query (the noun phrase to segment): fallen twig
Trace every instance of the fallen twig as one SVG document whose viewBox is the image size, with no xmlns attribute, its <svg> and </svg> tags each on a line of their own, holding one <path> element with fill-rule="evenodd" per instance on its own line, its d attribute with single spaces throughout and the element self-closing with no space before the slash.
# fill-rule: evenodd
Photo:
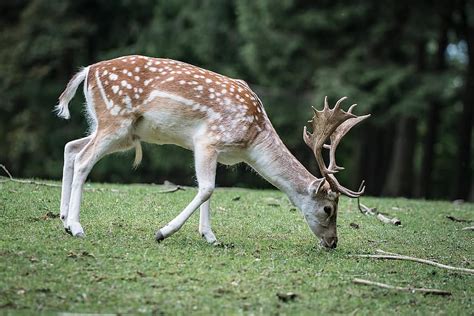
<svg viewBox="0 0 474 316">
<path fill-rule="evenodd" d="M 61 188 L 61 185 L 52 183 L 49 183 L 31 180 L 23 180 L 14 178 L 6 167 L 2 164 L 0 164 L 0 168 L 7 174 L 6 180 L 1 180 L 0 183 L 10 181 L 18 183 L 39 185 L 58 188 Z M 182 186 L 174 184 L 168 181 L 165 181 L 165 185 L 171 185 L 175 187 L 157 192 L 160 193 L 170 193 L 175 192 L 179 190 L 186 190 L 186 188 Z M 107 190 L 118 193 L 122 191 L 115 189 L 95 188 L 91 188 L 85 187 L 84 190 L 94 192 L 98 191 L 101 192 Z"/>
<path fill-rule="evenodd" d="M 61 188 L 62 186 L 58 184 L 43 182 L 31 180 L 27 180 L 17 179 L 13 177 L 6 167 L 2 164 L 0 164 L 0 168 L 7 174 L 6 180 L 2 180 L 1 182 L 5 182 L 10 181 L 17 183 L 26 184 L 40 185 L 50 187 Z M 87 188 L 87 187 L 83 189 L 86 191 L 90 191 L 94 192 L 97 191 L 103 191 L 107 189 L 101 188 Z M 115 189 L 109 189 L 110 191 L 115 192 L 120 192 L 119 190 Z"/>
<path fill-rule="evenodd" d="M 164 190 L 158 191 L 158 193 L 172 193 L 180 190 L 184 190 L 186 189 L 178 185 L 177 187 L 176 185 L 176 187 Z"/>
<path fill-rule="evenodd" d="M 470 220 L 458 218 L 454 216 L 450 215 L 449 215 L 447 216 L 446 217 L 446 218 L 451 220 L 455 222 L 461 222 L 470 223 L 474 221 L 472 220 Z"/>
<path fill-rule="evenodd" d="M 376 217 L 376 218 L 384 223 L 398 226 L 401 225 L 401 221 L 397 218 L 393 217 L 393 218 L 387 216 L 379 212 L 378 212 L 376 208 L 370 208 L 361 203 L 359 197 L 357 197 L 358 209 L 359 207 L 360 212 L 364 214 L 365 215 L 371 215 Z M 364 183 L 364 181 L 362 181 L 360 188 L 359 186 L 359 191 L 361 190 Z"/>
<path fill-rule="evenodd" d="M 10 181 L 18 183 L 26 184 L 30 184 L 41 185 L 51 187 L 61 187 L 61 185 L 49 183 L 42 182 L 30 180 L 22 180 L 14 178 L 13 177 L 11 174 L 3 164 L 0 164 L 0 168 L 4 170 L 4 172 L 8 175 L 8 179 L 2 182 Z"/>
<path fill-rule="evenodd" d="M 358 284 L 375 286 L 383 288 L 392 290 L 403 291 L 413 293 L 420 292 L 420 293 L 437 295 L 446 296 L 450 296 L 452 292 L 437 289 L 421 288 L 404 287 L 396 286 L 391 285 L 383 283 L 371 281 L 363 279 L 356 278 L 352 280 L 353 283 Z"/>
<path fill-rule="evenodd" d="M 471 227 L 465 227 L 460 230 L 466 230 L 466 231 L 470 230 L 474 230 L 474 226 L 469 226 Z"/>
<path fill-rule="evenodd" d="M 381 259 L 402 260 L 411 261 L 415 262 L 422 263 L 449 270 L 462 272 L 470 274 L 474 274 L 474 269 L 471 269 L 451 266 L 432 261 L 430 260 L 413 257 L 398 254 L 384 251 L 379 249 L 375 251 L 381 254 L 379 255 L 372 255 L 364 254 L 350 255 L 356 257 L 366 258 Z"/>
<path fill-rule="evenodd" d="M 164 180 L 164 185 L 167 186 L 174 186 L 171 188 L 159 191 L 158 193 L 172 193 L 181 190 L 186 190 L 186 188 L 182 186 L 178 185 L 175 184 L 171 182 L 166 180 L 165 182 Z"/>
</svg>

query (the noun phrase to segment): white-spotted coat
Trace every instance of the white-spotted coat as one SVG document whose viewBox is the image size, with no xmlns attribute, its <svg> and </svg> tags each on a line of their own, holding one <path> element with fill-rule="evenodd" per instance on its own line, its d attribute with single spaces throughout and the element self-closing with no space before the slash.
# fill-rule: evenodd
<svg viewBox="0 0 474 316">
<path fill-rule="evenodd" d="M 136 149 L 135 165 L 141 160 L 141 142 L 161 144 L 175 144 L 194 151 L 196 172 L 199 188 L 197 195 L 179 215 L 157 232 L 156 239 L 161 240 L 176 232 L 197 208 L 201 208 L 199 231 L 208 242 L 214 243 L 216 239 L 210 227 L 209 201 L 215 186 L 215 173 L 217 161 L 228 164 L 244 162 L 250 165 L 267 180 L 286 193 L 294 204 L 301 209 L 311 228 L 320 238 L 335 238 L 335 221 L 333 226 L 321 224 L 326 229 L 320 229 L 320 222 L 326 220 L 319 214 L 324 206 L 338 204 L 335 199 L 323 194 L 328 189 L 326 183 L 321 191 L 320 182 L 300 164 L 284 145 L 273 128 L 259 98 L 244 81 L 227 77 L 180 61 L 133 55 L 100 62 L 86 67 L 73 77 L 61 96 L 57 109 L 59 117 L 69 118 L 68 104 L 80 83 L 84 80 L 84 91 L 92 132 L 90 136 L 66 144 L 61 204 L 61 215 L 65 228 L 75 236 L 85 235 L 79 221 L 79 212 L 84 181 L 95 163 L 106 154 L 132 148 Z"/>
</svg>

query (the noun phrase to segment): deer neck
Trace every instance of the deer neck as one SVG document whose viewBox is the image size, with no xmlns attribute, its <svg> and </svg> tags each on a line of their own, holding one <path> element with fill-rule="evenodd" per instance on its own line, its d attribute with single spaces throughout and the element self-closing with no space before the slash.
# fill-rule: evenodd
<svg viewBox="0 0 474 316">
<path fill-rule="evenodd" d="M 269 182 L 282 191 L 286 193 L 292 203 L 297 207 L 301 208 L 300 204 L 302 200 L 301 197 L 308 195 L 308 190 L 312 182 L 316 179 L 290 152 L 273 129 L 261 134 L 254 143 L 250 151 L 250 159 L 246 162 Z"/>
</svg>

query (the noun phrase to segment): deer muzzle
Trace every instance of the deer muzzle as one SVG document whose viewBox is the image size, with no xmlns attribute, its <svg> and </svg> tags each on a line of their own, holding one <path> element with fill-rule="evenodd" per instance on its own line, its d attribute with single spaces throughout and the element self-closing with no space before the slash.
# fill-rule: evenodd
<svg viewBox="0 0 474 316">
<path fill-rule="evenodd" d="M 321 238 L 320 245 L 328 249 L 333 249 L 337 247 L 338 238 L 336 237 L 328 237 L 324 238 L 325 237 Z"/>
</svg>

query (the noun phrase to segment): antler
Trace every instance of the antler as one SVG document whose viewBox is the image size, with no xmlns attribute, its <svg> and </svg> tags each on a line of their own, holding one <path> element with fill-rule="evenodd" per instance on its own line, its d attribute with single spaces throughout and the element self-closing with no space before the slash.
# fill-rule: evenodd
<svg viewBox="0 0 474 316">
<path fill-rule="evenodd" d="M 333 174 L 345 168 L 337 166 L 335 158 L 335 152 L 340 141 L 351 128 L 370 116 L 370 114 L 363 116 L 357 116 L 351 113 L 356 104 L 351 105 L 347 112 L 343 111 L 340 107 L 341 102 L 348 98 L 346 97 L 339 99 L 333 109 L 330 109 L 327 100 L 327 96 L 325 98 L 323 111 L 319 111 L 313 108 L 314 114 L 312 121 L 311 119 L 313 133 L 308 133 L 305 125 L 303 136 L 305 142 L 313 151 L 321 173 L 328 183 L 333 191 L 341 193 L 350 197 L 359 197 L 364 191 L 366 187 L 362 187 L 359 191 L 353 191 L 341 186 Z M 323 147 L 329 149 L 330 164 L 326 167 L 321 151 Z M 328 145 L 324 142 L 329 138 L 332 144 Z"/>
</svg>

